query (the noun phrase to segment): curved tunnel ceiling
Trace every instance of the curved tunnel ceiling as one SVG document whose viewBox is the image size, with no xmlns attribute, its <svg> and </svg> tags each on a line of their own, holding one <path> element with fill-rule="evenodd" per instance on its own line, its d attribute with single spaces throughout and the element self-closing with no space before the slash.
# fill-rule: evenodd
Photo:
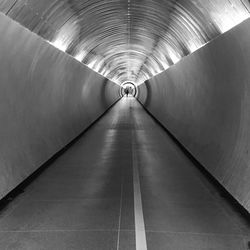
<svg viewBox="0 0 250 250">
<path fill-rule="evenodd" d="M 250 5 L 248 0 L 0 0 L 0 10 L 4 13 L 39 35 L 61 50 L 66 52 L 99 73 L 119 84 L 128 81 L 138 84 L 168 68 L 185 56 L 196 50 L 217 36 L 249 17 Z"/>
</svg>

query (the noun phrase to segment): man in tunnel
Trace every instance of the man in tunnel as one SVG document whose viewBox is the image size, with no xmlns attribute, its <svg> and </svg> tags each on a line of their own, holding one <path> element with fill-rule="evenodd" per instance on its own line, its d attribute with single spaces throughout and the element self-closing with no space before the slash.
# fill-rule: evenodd
<svg viewBox="0 0 250 250">
<path fill-rule="evenodd" d="M 128 97 L 129 91 L 128 87 L 127 89 L 126 87 L 124 91 L 126 96 Z"/>
</svg>

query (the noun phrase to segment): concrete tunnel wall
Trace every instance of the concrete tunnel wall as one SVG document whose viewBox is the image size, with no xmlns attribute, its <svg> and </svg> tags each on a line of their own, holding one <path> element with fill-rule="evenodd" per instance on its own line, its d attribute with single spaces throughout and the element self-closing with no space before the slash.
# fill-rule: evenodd
<svg viewBox="0 0 250 250">
<path fill-rule="evenodd" d="M 141 85 L 138 98 L 144 105 L 188 150 L 243 206 L 250 212 L 250 67 L 250 18 L 244 22 L 232 29 L 198 50 L 164 72 L 154 77 Z"/>
<path fill-rule="evenodd" d="M 0 69 L 0 165 L 0 199 L 4 196 L 84 130 L 119 98 L 119 86 L 108 80 L 77 61 L 68 55 L 58 50 L 36 35 L 0 13 L 0 56 L 1 60 Z"/>
</svg>

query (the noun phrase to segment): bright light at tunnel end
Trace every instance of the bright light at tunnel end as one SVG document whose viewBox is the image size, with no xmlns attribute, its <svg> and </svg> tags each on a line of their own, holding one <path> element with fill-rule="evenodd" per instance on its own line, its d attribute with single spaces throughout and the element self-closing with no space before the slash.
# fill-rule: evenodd
<svg viewBox="0 0 250 250">
<path fill-rule="evenodd" d="M 134 82 L 130 81 L 124 81 L 124 82 L 120 84 L 120 95 L 121 97 L 126 95 L 125 90 L 125 89 L 129 89 L 130 90 L 130 94 L 135 97 L 137 93 L 137 86 Z"/>
</svg>

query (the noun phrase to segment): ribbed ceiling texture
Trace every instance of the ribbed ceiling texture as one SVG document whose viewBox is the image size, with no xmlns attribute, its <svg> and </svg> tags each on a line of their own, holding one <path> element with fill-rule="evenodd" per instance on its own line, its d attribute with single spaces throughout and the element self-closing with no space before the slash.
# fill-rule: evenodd
<svg viewBox="0 0 250 250">
<path fill-rule="evenodd" d="M 193 52 L 217 36 L 249 17 L 250 4 L 248 0 L 0 0 L 0 10 L 7 15 L 42 37 L 61 50 L 71 55 L 94 70 L 119 84 L 129 81 L 139 84 L 159 73 L 176 63 L 183 57 Z"/>
</svg>

